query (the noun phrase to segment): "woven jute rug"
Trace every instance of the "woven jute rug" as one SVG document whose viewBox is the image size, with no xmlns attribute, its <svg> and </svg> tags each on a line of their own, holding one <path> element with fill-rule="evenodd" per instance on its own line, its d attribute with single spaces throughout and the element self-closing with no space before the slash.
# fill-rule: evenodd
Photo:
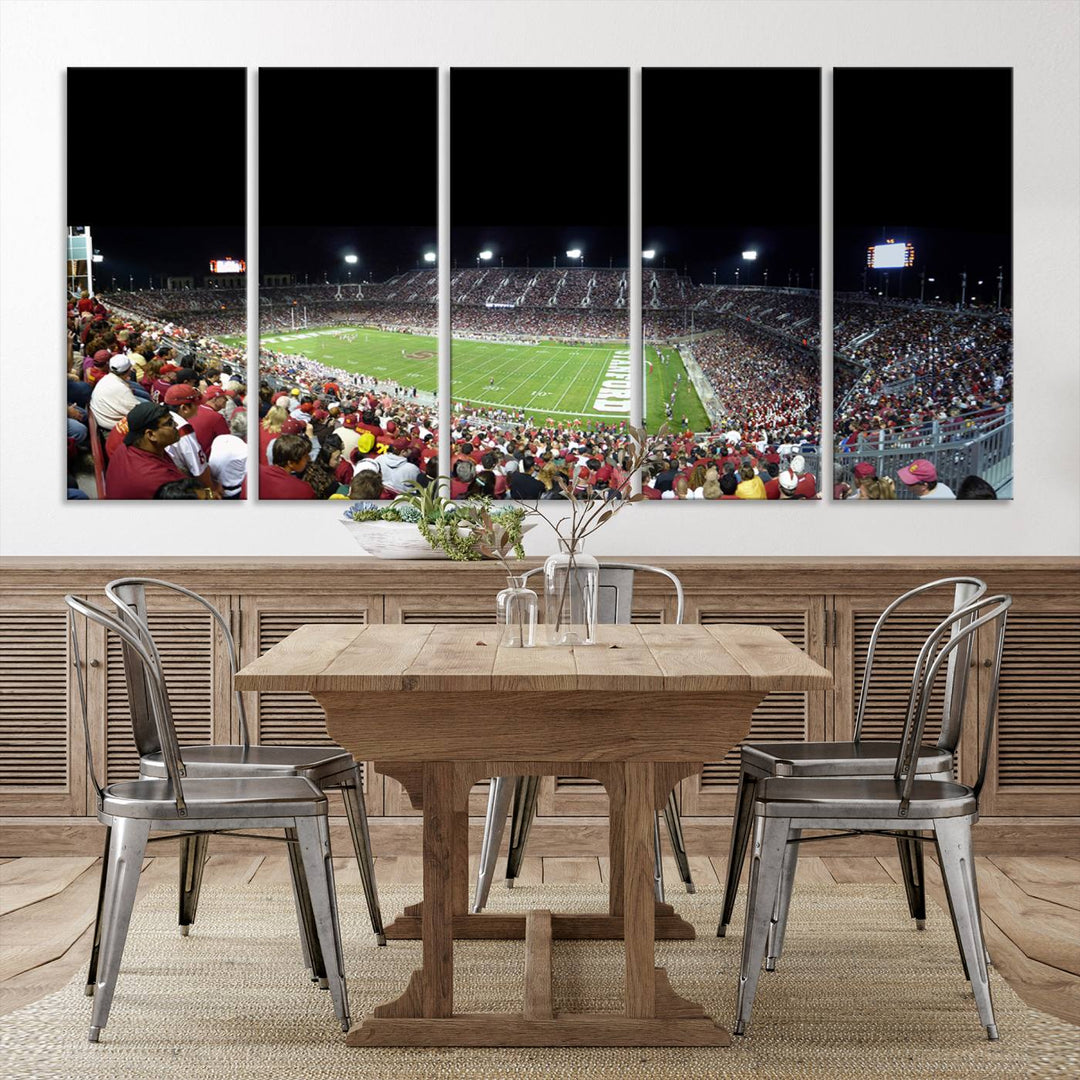
<svg viewBox="0 0 1080 1080">
<path fill-rule="evenodd" d="M 750 1034 L 726 1048 L 414 1049 L 345 1047 L 327 992 L 313 987 L 301 965 L 293 904 L 288 887 L 206 888 L 190 938 L 177 933 L 175 889 L 159 885 L 138 901 L 109 1022 L 97 1046 L 86 1042 L 91 1003 L 83 994 L 83 973 L 62 991 L 2 1018 L 0 1068 L 6 1077 L 102 1080 L 377 1077 L 398 1080 L 457 1078 L 720 1078 L 1023 1077 L 1080 1076 L 1079 1029 L 1027 1007 L 998 974 L 992 978 L 1000 1042 L 987 1043 L 960 965 L 948 918 L 934 906 L 925 932 L 914 930 L 899 886 L 799 886 L 793 899 L 787 944 L 778 972 L 762 974 Z M 690 897 L 672 888 L 669 898 L 699 932 L 696 941 L 657 943 L 658 964 L 666 966 L 674 992 L 700 1002 L 721 1024 L 731 1025 L 742 935 L 742 902 L 726 940 L 714 937 L 721 890 L 713 885 Z M 420 942 L 395 942 L 375 948 L 358 886 L 339 888 L 353 1022 L 402 991 L 420 956 Z M 521 1012 L 524 967 L 522 942 L 460 942 L 455 945 L 455 1010 Z M 553 960 L 556 1010 L 618 1012 L 623 976 L 621 942 L 556 942 Z M 520 886 L 511 892 L 494 888 L 490 910 L 604 910 L 604 890 L 593 886 Z M 387 921 L 420 896 L 417 887 L 397 886 L 380 891 Z"/>
</svg>

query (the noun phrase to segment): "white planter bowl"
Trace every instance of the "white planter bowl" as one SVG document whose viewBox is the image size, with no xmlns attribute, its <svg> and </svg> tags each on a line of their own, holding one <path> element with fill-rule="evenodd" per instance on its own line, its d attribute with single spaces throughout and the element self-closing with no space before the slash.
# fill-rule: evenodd
<svg viewBox="0 0 1080 1080">
<path fill-rule="evenodd" d="M 355 521 L 342 519 L 342 523 L 356 542 L 366 553 L 377 558 L 407 560 L 423 559 L 446 560 L 448 556 L 441 550 L 432 548 L 428 542 L 419 532 L 414 523 L 393 521 Z M 531 529 L 536 523 L 527 521 L 522 526 L 523 534 Z"/>
<path fill-rule="evenodd" d="M 343 520 L 342 523 L 359 546 L 371 556 L 384 559 L 427 559 L 444 560 L 448 558 L 443 551 L 432 548 L 428 542 L 419 532 L 414 523 L 393 521 L 355 521 Z"/>
</svg>

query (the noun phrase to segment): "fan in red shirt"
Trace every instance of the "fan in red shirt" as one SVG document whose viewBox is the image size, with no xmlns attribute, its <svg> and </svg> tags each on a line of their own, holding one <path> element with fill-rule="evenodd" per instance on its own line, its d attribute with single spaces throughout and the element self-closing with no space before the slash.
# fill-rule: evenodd
<svg viewBox="0 0 1080 1080">
<path fill-rule="evenodd" d="M 207 388 L 196 412 L 189 420 L 204 454 L 209 458 L 213 441 L 217 436 L 229 434 L 229 426 L 221 412 L 228 400 L 221 386 L 214 385 Z"/>
<path fill-rule="evenodd" d="M 299 478 L 309 464 L 312 442 L 303 434 L 283 434 L 274 441 L 272 450 L 274 465 L 268 465 L 260 460 L 259 469 L 259 499 L 296 500 L 316 498 L 312 487 Z"/>
<path fill-rule="evenodd" d="M 167 407 L 144 402 L 134 407 L 128 414 L 126 421 L 128 430 L 123 440 L 110 457 L 106 475 L 106 498 L 112 500 L 152 499 L 164 484 L 185 479 L 185 474 L 175 465 L 166 453 L 166 448 L 176 442 L 178 434 L 171 412 Z"/>
</svg>

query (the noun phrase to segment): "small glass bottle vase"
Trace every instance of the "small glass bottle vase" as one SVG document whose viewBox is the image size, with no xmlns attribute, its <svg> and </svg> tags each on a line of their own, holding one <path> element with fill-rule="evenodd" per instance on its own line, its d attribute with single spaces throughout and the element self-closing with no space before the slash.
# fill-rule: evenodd
<svg viewBox="0 0 1080 1080">
<path fill-rule="evenodd" d="M 538 598 L 536 593 L 525 586 L 523 577 L 512 577 L 508 586 L 496 595 L 497 624 L 502 628 L 501 644 L 506 647 L 518 648 L 534 647 L 538 608 Z"/>
<path fill-rule="evenodd" d="M 596 643 L 599 575 L 599 564 L 594 557 L 583 552 L 579 546 L 573 549 L 568 541 L 560 540 L 560 551 L 548 557 L 544 566 L 545 615 L 549 645 L 590 645 Z"/>
</svg>

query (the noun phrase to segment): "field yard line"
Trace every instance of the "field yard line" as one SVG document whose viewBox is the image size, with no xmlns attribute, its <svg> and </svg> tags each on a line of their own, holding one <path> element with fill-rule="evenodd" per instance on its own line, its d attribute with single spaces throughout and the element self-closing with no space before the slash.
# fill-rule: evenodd
<svg viewBox="0 0 1080 1080">
<path fill-rule="evenodd" d="M 530 401 L 557 377 L 558 377 L 566 366 L 574 360 L 576 355 L 580 350 L 572 348 L 570 356 L 546 382 L 542 384 L 534 391 L 530 397 Z M 521 409 L 532 408 L 531 404 L 519 406 Z M 517 385 L 523 385 L 528 379 Z M 547 410 L 551 412 L 556 410 Z"/>
<path fill-rule="evenodd" d="M 516 362 L 513 352 L 514 347 L 522 348 L 526 346 L 509 346 L 511 351 L 504 360 L 497 360 L 493 366 L 474 367 L 473 371 L 480 370 L 480 376 L 475 380 L 475 385 L 481 385 L 484 379 L 493 377 L 494 373 L 500 371 L 508 365 Z M 469 398 L 469 391 L 474 384 L 474 382 L 470 382 L 459 391 L 458 387 L 453 387 L 453 396 Z M 490 343 L 492 348 L 507 348 L 506 343 Z M 544 363 L 550 362 L 544 359 Z M 453 367 L 453 360 L 450 365 Z"/>
<path fill-rule="evenodd" d="M 605 357 L 597 378 L 594 382 L 592 387 L 583 404 L 587 407 L 591 401 L 595 400 L 594 394 L 597 387 L 602 381 L 610 366 L 610 363 L 614 356 L 616 350 L 612 349 L 609 354 Z M 627 414 L 629 414 L 629 399 L 628 402 Z M 565 398 L 565 391 L 563 396 Z"/>
</svg>

